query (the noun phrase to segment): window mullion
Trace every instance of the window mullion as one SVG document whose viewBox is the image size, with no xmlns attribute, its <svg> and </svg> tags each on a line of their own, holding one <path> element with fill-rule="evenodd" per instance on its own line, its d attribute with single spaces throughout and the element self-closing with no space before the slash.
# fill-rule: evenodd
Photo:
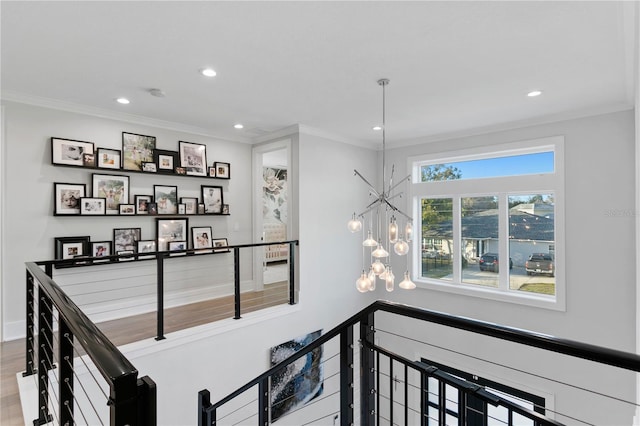
<svg viewBox="0 0 640 426">
<path fill-rule="evenodd" d="M 461 218 L 462 214 L 461 203 L 461 195 L 456 195 L 452 197 L 453 222 L 452 226 L 453 230 L 452 234 L 453 242 L 453 258 L 454 262 L 453 275 L 453 283 L 462 283 L 462 266 L 461 233 Z"/>
<path fill-rule="evenodd" d="M 510 259 L 509 246 L 509 212 L 508 193 L 500 193 L 498 196 L 498 219 L 498 229 L 499 249 L 501 254 L 499 260 L 500 264 L 499 285 L 499 289 L 506 292 L 509 288 L 509 275 L 510 271 L 509 266 Z"/>
</svg>

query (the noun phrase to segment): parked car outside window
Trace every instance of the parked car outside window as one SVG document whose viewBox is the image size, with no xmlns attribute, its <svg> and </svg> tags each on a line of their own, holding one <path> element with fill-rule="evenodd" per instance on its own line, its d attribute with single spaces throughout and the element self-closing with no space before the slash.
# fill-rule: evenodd
<svg viewBox="0 0 640 426">
<path fill-rule="evenodd" d="M 479 267 L 481 271 L 486 271 L 499 272 L 499 257 L 497 253 L 484 253 L 480 258 L 479 263 Z M 513 262 L 511 258 L 509 258 L 509 269 L 513 269 Z"/>
</svg>

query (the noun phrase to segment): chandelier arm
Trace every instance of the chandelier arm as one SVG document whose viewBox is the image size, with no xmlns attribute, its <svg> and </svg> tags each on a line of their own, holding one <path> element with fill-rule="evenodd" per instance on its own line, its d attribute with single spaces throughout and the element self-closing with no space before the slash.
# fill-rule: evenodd
<svg viewBox="0 0 640 426">
<path fill-rule="evenodd" d="M 386 199 L 384 201 L 393 211 L 402 215 L 408 219 L 411 220 L 413 220 L 410 216 L 400 210 L 392 204 Z"/>
<path fill-rule="evenodd" d="M 368 207 L 366 210 L 359 214 L 358 213 L 358 218 L 359 216 L 363 216 L 366 214 L 379 207 L 380 202 L 381 201 L 377 200 L 369 206 Z"/>
<path fill-rule="evenodd" d="M 379 193 L 371 183 L 361 175 L 358 171 L 354 169 L 354 173 L 358 176 L 369 186 L 371 191 L 373 192 L 376 197 L 380 197 L 380 195 Z"/>
<path fill-rule="evenodd" d="M 406 181 L 409 181 L 411 177 L 411 174 L 410 174 L 405 177 L 405 178 L 401 180 L 394 186 L 390 188 L 389 192 L 390 192 L 402 184 Z"/>
</svg>

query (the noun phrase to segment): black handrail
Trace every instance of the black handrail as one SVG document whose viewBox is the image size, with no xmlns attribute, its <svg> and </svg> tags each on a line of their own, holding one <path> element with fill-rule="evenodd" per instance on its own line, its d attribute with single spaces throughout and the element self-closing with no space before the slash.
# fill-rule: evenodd
<svg viewBox="0 0 640 426">
<path fill-rule="evenodd" d="M 68 327 L 98 368 L 103 377 L 112 385 L 120 378 L 132 375 L 137 376 L 138 371 L 107 337 L 101 331 L 59 287 L 35 262 L 26 262 L 26 268 L 38 282 L 41 290 L 51 299 L 59 314 L 64 320 Z"/>
<path fill-rule="evenodd" d="M 216 410 L 221 406 L 253 387 L 291 363 L 306 355 L 337 336 L 348 328 L 362 322 L 367 322 L 371 315 L 379 311 L 383 311 L 459 329 L 531 346 L 633 371 L 640 372 L 640 356 L 635 354 L 580 342 L 556 337 L 531 331 L 429 310 L 393 302 L 379 300 L 374 302 L 321 336 L 300 350 L 274 366 L 217 402 L 200 408 L 210 412 Z M 205 390 L 200 392 L 209 392 Z"/>
</svg>

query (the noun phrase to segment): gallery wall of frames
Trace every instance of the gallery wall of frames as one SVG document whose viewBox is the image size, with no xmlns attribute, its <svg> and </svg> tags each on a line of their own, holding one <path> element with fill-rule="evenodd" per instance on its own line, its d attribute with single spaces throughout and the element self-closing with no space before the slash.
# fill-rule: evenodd
<svg viewBox="0 0 640 426">
<path fill-rule="evenodd" d="M 229 204 L 225 202 L 225 182 L 231 179 L 231 163 L 208 159 L 206 144 L 176 140 L 177 150 L 158 149 L 155 136 L 122 132 L 121 149 L 99 147 L 93 142 L 51 136 L 51 164 L 55 166 L 81 168 L 90 176 L 90 182 L 53 182 L 54 216 L 75 218 L 82 217 L 106 217 L 114 220 L 112 240 L 92 239 L 89 235 L 54 237 L 56 259 L 92 258 L 91 262 L 110 262 L 96 258 L 117 255 L 139 255 L 135 257 L 121 257 L 118 261 L 149 258 L 138 254 L 160 251 L 176 251 L 170 256 L 183 255 L 185 249 L 198 249 L 198 253 L 228 252 L 228 237 L 213 236 L 213 225 L 189 226 L 189 216 L 229 216 Z M 143 235 L 140 227 L 118 227 L 115 221 L 124 216 L 153 217 L 155 221 L 155 235 Z M 164 178 L 162 183 L 158 180 L 146 190 L 131 191 L 131 182 L 138 174 L 155 175 Z M 194 187 L 198 190 L 198 196 L 180 196 L 182 188 L 188 188 L 188 193 L 193 195 Z"/>
</svg>

